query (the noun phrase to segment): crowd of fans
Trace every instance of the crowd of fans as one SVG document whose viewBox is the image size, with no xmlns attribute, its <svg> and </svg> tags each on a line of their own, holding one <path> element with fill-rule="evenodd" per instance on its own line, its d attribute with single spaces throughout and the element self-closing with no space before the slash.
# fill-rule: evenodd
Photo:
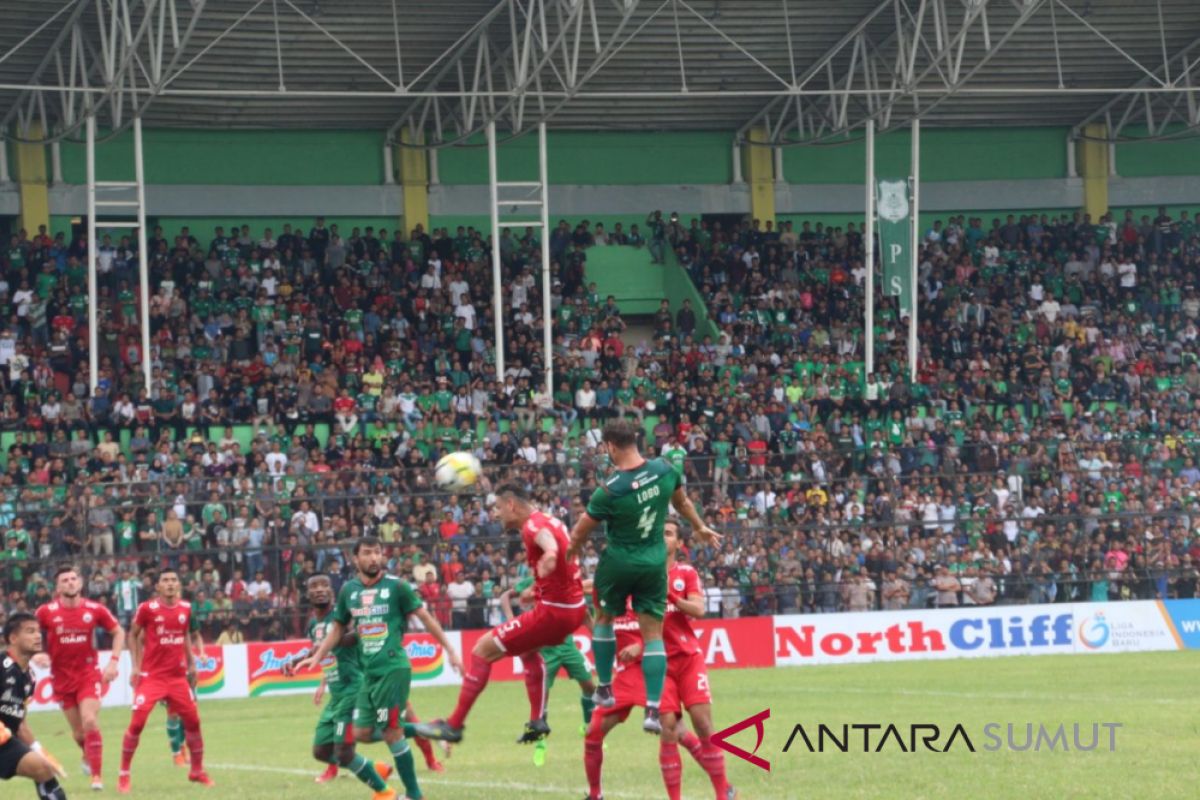
<svg viewBox="0 0 1200 800">
<path fill-rule="evenodd" d="M 98 388 L 89 391 L 86 276 L 90 247 L 81 233 L 14 237 L 0 257 L 0 429 L 10 442 L 0 486 L 0 576 L 9 610 L 43 601 L 50 565 L 69 558 L 84 565 L 91 592 L 127 616 L 149 590 L 143 573 L 166 562 L 179 568 L 213 635 L 274 638 L 294 634 L 305 574 L 346 571 L 346 541 L 370 532 L 390 543 L 393 571 L 410 578 L 447 624 L 478 627 L 499 619 L 498 594 L 525 572 L 517 542 L 488 517 L 485 491 L 457 498 L 435 491 L 429 465 L 449 450 L 476 450 L 492 479 L 522 479 L 546 507 L 572 521 L 607 467 L 596 449 L 603 420 L 620 414 L 643 421 L 649 449 L 675 461 L 726 539 L 719 552 L 697 547 L 688 554 L 707 581 L 710 613 L 728 615 L 1197 595 L 1200 542 L 1193 531 L 1200 480 L 1199 239 L 1192 217 L 1157 217 L 1011 216 L 990 222 L 955 214 L 922 233 L 918 272 L 921 353 L 917 381 L 907 379 L 904 328 L 893 297 L 877 298 L 875 372 L 863 364 L 863 240 L 856 226 L 684 223 L 657 213 L 629 229 L 562 223 L 551 234 L 555 392 L 544 392 L 539 247 L 533 231 L 501 234 L 506 374 L 495 371 L 489 240 L 475 229 L 342 232 L 322 220 L 277 231 L 219 227 L 203 241 L 187 229 L 149 236 L 151 353 L 141 353 L 135 252 L 130 238 L 103 237 L 94 252 L 100 287 Z M 655 263 L 674 257 L 688 271 L 708 309 L 662 306 L 645 340 L 631 335 L 616 299 L 599 295 L 586 263 L 590 247 L 644 246 Z M 142 385 L 142 358 L 151 359 L 152 383 Z"/>
</svg>

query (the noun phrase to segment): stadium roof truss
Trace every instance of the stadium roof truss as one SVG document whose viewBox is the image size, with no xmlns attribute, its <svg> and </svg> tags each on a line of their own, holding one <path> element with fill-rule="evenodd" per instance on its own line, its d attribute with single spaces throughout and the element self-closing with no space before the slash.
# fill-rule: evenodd
<svg viewBox="0 0 1200 800">
<path fill-rule="evenodd" d="M 494 121 L 505 135 L 523 135 L 546 121 L 553 130 L 730 130 L 742 142 L 777 146 L 810 145 L 845 139 L 872 118 L 882 132 L 918 118 L 933 126 L 1069 125 L 1072 137 L 1096 136 L 1092 123 L 1106 123 L 1105 139 L 1184 136 L 1200 132 L 1200 4 L 1191 0 L 534 0 L 5 0 L 0 11 L 0 132 L 23 141 L 78 140 L 89 115 L 111 136 L 139 117 L 151 126 L 199 128 L 374 128 L 388 131 L 388 141 L 435 148 L 466 142 Z"/>
</svg>

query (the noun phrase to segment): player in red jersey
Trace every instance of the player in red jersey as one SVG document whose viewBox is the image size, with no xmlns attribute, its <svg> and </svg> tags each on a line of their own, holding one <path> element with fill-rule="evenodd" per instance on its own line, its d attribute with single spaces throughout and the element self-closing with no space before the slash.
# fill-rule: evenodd
<svg viewBox="0 0 1200 800">
<path fill-rule="evenodd" d="M 547 676 L 540 648 L 560 644 L 584 622 L 586 611 L 578 561 L 566 558 L 569 541 L 568 529 L 560 520 L 534 509 L 526 490 L 514 484 L 504 484 L 497 488 L 493 513 L 507 529 L 520 529 L 528 564 L 534 573 L 536 604 L 532 609 L 495 628 L 480 639 L 473 650 L 470 668 L 465 676 L 456 708 L 449 719 L 415 725 L 416 735 L 428 738 L 457 742 L 462 739 L 464 723 L 471 708 L 488 683 L 493 663 L 505 657 L 521 658 L 530 706 L 530 717 L 517 743 L 532 743 L 544 738 L 551 732 L 544 715 L 547 692 Z"/>
<path fill-rule="evenodd" d="M 635 707 L 645 707 L 647 701 L 644 676 L 641 667 L 644 644 L 637 615 L 632 608 L 630 600 L 625 614 L 612 620 L 617 650 L 612 683 L 614 706 L 607 708 L 596 706 L 585 739 L 584 762 L 590 791 L 584 800 L 603 800 L 601 784 L 604 740 L 610 731 L 625 721 Z M 676 688 L 669 675 L 665 678 L 660 703 L 660 717 L 663 727 L 660 743 L 660 754 L 674 746 L 675 760 L 670 762 L 660 756 L 660 763 L 669 797 L 678 800 L 681 769 L 676 746 L 666 744 L 677 736 L 676 723 L 679 717 L 680 709 Z M 676 792 L 670 792 L 673 784 Z"/>
<path fill-rule="evenodd" d="M 51 680 L 55 699 L 59 704 L 71 728 L 74 739 L 84 753 L 84 772 L 90 774 L 92 790 L 102 790 L 102 738 L 98 722 L 98 714 L 104 685 L 117 678 L 119 658 L 125 643 L 125 632 L 106 606 L 82 597 L 83 580 L 75 567 L 63 566 L 57 570 L 55 577 L 55 599 L 37 609 L 36 618 L 41 627 L 52 674 Z M 108 631 L 113 639 L 111 656 L 103 668 L 99 666 L 94 634 L 98 627 Z"/>
<path fill-rule="evenodd" d="M 664 524 L 664 540 L 667 548 L 668 590 L 668 605 L 663 624 L 663 636 L 667 659 L 667 675 L 677 695 L 679 703 L 689 714 L 695 734 L 681 726 L 664 726 L 662 745 L 665 750 L 673 750 L 662 755 L 663 764 L 673 756 L 678 764 L 677 741 L 685 746 L 709 776 L 714 789 L 716 800 L 735 800 L 737 791 L 728 784 L 722 750 L 710 743 L 713 732 L 711 697 L 704 653 L 689 618 L 703 618 L 705 610 L 704 590 L 699 574 L 691 565 L 678 562 L 677 556 L 681 548 L 680 525 L 672 518 Z"/>
<path fill-rule="evenodd" d="M 130 766 L 149 714 L 160 700 L 166 699 L 169 711 L 178 715 L 182 722 L 191 762 L 188 780 L 210 787 L 214 785 L 203 769 L 203 745 L 199 716 L 192 685 L 196 669 L 192 633 L 199 630 L 189 604 L 180 598 L 181 586 L 178 573 L 168 567 L 160 573 L 156 584 L 157 598 L 141 604 L 136 611 L 130 633 L 132 660 L 131 684 L 135 694 L 130 725 L 124 737 L 117 791 L 124 793 L 130 792 Z"/>
</svg>

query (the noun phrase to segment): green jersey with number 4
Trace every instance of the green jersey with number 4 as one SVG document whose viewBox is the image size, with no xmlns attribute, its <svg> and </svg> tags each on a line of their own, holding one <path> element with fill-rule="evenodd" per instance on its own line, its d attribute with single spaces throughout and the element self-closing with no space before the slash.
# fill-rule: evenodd
<svg viewBox="0 0 1200 800">
<path fill-rule="evenodd" d="M 358 636 L 358 657 L 363 674 L 369 679 L 384 676 L 398 669 L 410 669 L 411 665 L 403 644 L 409 615 L 423 606 L 422 601 L 408 584 L 393 576 L 386 575 L 370 586 L 365 586 L 357 576 L 346 583 L 339 594 L 333 619 L 347 627 L 352 619 L 355 623 Z"/>
<path fill-rule="evenodd" d="M 642 563 L 665 563 L 666 553 L 663 532 L 673 494 L 684 482 L 683 475 L 665 460 L 653 459 L 634 469 L 616 471 L 597 488 L 590 499 L 587 512 L 593 518 L 607 523 L 608 537 L 608 550 L 623 560 Z"/>
<path fill-rule="evenodd" d="M 327 691 L 334 696 L 343 694 L 357 692 L 362 676 L 356 647 L 344 647 L 337 645 L 322 661 L 320 665 L 324 673 Z M 333 619 L 334 612 L 331 608 L 323 617 L 319 618 L 315 616 L 308 621 L 307 635 L 315 650 L 325 638 Z"/>
</svg>

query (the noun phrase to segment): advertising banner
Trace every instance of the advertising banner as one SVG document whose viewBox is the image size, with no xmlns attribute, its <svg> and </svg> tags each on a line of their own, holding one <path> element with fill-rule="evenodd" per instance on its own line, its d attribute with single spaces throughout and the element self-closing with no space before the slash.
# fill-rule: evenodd
<svg viewBox="0 0 1200 800">
<path fill-rule="evenodd" d="M 247 683 L 249 696 L 311 692 L 321 683 L 322 671 L 318 668 L 285 676 L 284 667 L 305 658 L 312 646 L 306 638 L 279 642 L 246 644 Z"/>
<path fill-rule="evenodd" d="M 981 607 L 700 620 L 693 623 L 710 669 L 786 666 L 922 659 L 1051 654 L 1092 654 L 1200 649 L 1200 600 L 1170 600 L 1162 602 L 1148 601 Z M 197 659 L 197 693 L 201 700 L 312 692 L 321 680 L 319 669 L 286 677 L 282 668 L 307 654 L 310 642 L 303 640 L 206 647 L 203 657 Z M 459 685 L 462 678 L 451 670 L 442 647 L 426 632 L 412 632 L 406 637 L 405 647 L 413 668 L 413 686 Z M 104 687 L 103 707 L 128 706 L 131 701 L 129 655 L 120 657 L 118 679 Z M 31 711 L 57 710 L 49 672 L 34 667 L 36 686 Z M 492 680 L 518 680 L 523 676 L 519 660 L 502 658 L 493 669 Z M 463 658 L 487 631 L 446 632 Z M 571 639 L 591 664 L 590 636 L 581 628 Z M 109 652 L 101 652 L 100 663 L 107 663 Z"/>
<path fill-rule="evenodd" d="M 775 618 L 775 656 L 777 665 L 794 665 L 991 656 L 1147 651 L 1180 649 L 1182 645 L 1166 612 L 1158 602 L 1137 601 L 1118 603 L 1009 606 L 783 616 Z"/>
</svg>

